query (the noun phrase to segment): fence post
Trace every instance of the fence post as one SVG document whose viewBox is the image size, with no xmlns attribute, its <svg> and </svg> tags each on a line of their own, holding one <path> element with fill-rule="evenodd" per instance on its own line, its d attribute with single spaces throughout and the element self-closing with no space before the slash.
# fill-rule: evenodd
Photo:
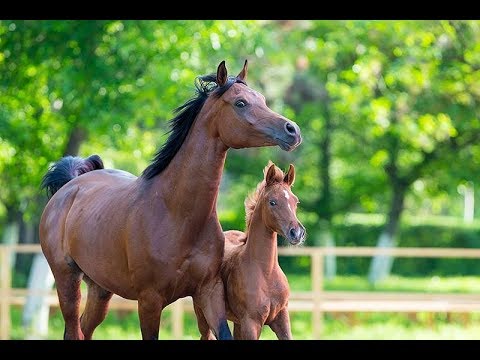
<svg viewBox="0 0 480 360">
<path fill-rule="evenodd" d="M 183 322 L 184 312 L 183 300 L 184 299 L 180 298 L 172 304 L 172 334 L 174 339 L 179 340 L 183 338 L 183 328 L 184 320 Z"/>
<path fill-rule="evenodd" d="M 314 339 L 320 339 L 322 334 L 323 326 L 323 312 L 321 308 L 323 286 L 324 272 L 324 256 L 323 249 L 317 247 L 311 255 L 312 264 L 311 267 L 311 273 L 313 297 L 313 302 L 312 325 L 313 335 Z"/>
<path fill-rule="evenodd" d="M 8 340 L 10 336 L 10 328 L 11 324 L 10 311 L 10 299 L 11 277 L 10 247 L 6 245 L 0 245 L 0 340 Z"/>
</svg>

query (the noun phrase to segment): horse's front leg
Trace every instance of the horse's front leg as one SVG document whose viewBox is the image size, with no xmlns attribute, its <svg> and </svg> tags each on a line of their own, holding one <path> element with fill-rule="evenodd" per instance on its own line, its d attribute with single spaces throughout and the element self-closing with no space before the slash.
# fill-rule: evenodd
<svg viewBox="0 0 480 360">
<path fill-rule="evenodd" d="M 218 340 L 232 340 L 232 336 L 227 323 L 225 305 L 225 300 L 223 284 L 220 278 L 216 278 L 199 289 L 194 296 L 194 301 L 203 313 L 205 319 Z"/>
<path fill-rule="evenodd" d="M 209 327 L 209 326 L 205 318 L 201 309 L 194 303 L 193 305 L 195 314 L 196 315 L 198 327 L 201 335 L 201 340 L 216 340 L 216 339 Z"/>
<path fill-rule="evenodd" d="M 138 311 L 141 330 L 143 340 L 157 340 L 159 336 L 159 332 L 161 313 L 163 309 L 163 305 L 164 303 L 162 297 L 159 296 L 157 292 L 153 291 L 145 291 L 139 296 L 138 301 Z"/>
<path fill-rule="evenodd" d="M 289 313 L 286 307 L 279 312 L 274 320 L 269 323 L 270 328 L 274 331 L 277 336 L 278 340 L 291 340 L 293 339 L 291 331 Z"/>
<path fill-rule="evenodd" d="M 246 314 L 240 321 L 240 327 L 239 331 L 240 335 L 239 337 L 235 336 L 235 339 L 246 340 L 257 340 L 260 338 L 262 327 L 262 322 L 253 319 Z"/>
</svg>

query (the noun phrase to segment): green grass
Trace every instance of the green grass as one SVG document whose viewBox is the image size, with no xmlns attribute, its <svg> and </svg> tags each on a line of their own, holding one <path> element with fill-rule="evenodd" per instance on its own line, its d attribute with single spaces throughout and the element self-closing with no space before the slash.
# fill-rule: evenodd
<svg viewBox="0 0 480 360">
<path fill-rule="evenodd" d="M 331 280 L 325 280 L 324 290 L 351 291 L 363 291 L 408 292 L 433 293 L 480 293 L 480 277 L 476 276 L 469 276 L 441 277 L 437 276 L 427 277 L 402 277 L 393 275 L 373 286 L 368 281 L 366 277 L 351 275 L 353 276 L 338 276 Z M 311 281 L 309 276 L 304 274 L 287 274 L 291 291 L 307 291 L 311 290 Z"/>
<path fill-rule="evenodd" d="M 345 339 L 445 339 L 470 339 L 480 340 L 480 312 L 466 315 L 453 314 L 449 317 L 445 314 L 419 313 L 412 315 L 393 313 L 357 313 L 353 314 L 325 314 L 322 339 L 340 340 Z M 332 280 L 325 280 L 325 286 L 327 290 L 371 291 L 402 291 L 432 293 L 452 292 L 459 293 L 480 293 L 480 277 L 454 277 L 406 278 L 392 275 L 385 281 L 372 288 L 364 277 L 356 276 L 339 276 Z M 94 339 L 141 339 L 138 317 L 137 312 L 124 312 L 110 311 L 105 320 L 95 331 Z M 292 333 L 295 339 L 313 339 L 311 313 L 295 312 L 291 314 Z M 64 322 L 58 308 L 50 312 L 49 330 L 48 339 L 62 339 Z M 25 339 L 25 333 L 21 325 L 21 307 L 12 307 L 11 315 L 12 319 L 11 339 Z M 287 274 L 292 291 L 308 291 L 310 287 L 310 278 L 306 275 Z M 187 313 L 184 318 L 184 339 L 199 339 L 199 334 L 194 315 Z M 163 313 L 159 339 L 165 340 L 172 339 L 170 311 L 168 307 Z M 275 335 L 268 326 L 263 328 L 261 339 L 276 339 Z"/>
<path fill-rule="evenodd" d="M 383 339 L 400 340 L 430 339 L 435 340 L 453 340 L 457 339 L 480 340 L 480 314 L 476 313 L 472 314 L 466 318 L 456 313 L 448 322 L 445 314 L 417 313 L 413 319 L 403 314 L 378 313 L 358 313 L 353 315 L 339 314 L 334 316 L 327 314 L 325 318 L 322 339 L 329 340 L 379 340 Z M 94 338 L 98 340 L 106 339 L 137 340 L 141 338 L 138 319 L 136 312 L 132 312 L 121 316 L 115 311 L 110 311 L 106 319 L 95 331 Z M 295 339 L 313 340 L 311 317 L 310 313 L 302 313 L 296 312 L 291 314 L 292 333 Z M 59 312 L 55 311 L 50 318 L 48 339 L 62 339 L 63 333 L 63 320 Z M 198 340 L 199 335 L 193 314 L 186 314 L 184 320 L 185 327 L 183 340 Z M 12 310 L 13 325 L 12 339 L 25 339 L 24 333 L 20 325 L 21 311 L 18 307 Z M 165 310 L 163 314 L 160 335 L 161 340 L 173 339 L 171 332 L 169 311 Z M 277 338 L 268 326 L 263 328 L 261 340 L 272 340 Z M 233 329 L 231 323 L 229 328 Z"/>
</svg>

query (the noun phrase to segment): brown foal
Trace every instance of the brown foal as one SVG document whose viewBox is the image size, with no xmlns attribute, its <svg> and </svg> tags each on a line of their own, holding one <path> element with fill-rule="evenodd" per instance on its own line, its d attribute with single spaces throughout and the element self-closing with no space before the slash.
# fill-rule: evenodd
<svg viewBox="0 0 480 360">
<path fill-rule="evenodd" d="M 285 174 L 271 162 L 264 170 L 264 180 L 258 184 L 256 191 L 245 200 L 247 232 L 233 230 L 225 232 L 225 253 L 221 270 L 221 274 L 225 289 L 227 318 L 234 323 L 234 339 L 255 340 L 259 339 L 263 325 L 269 325 L 280 340 L 292 339 L 288 307 L 288 301 L 290 293 L 288 281 L 278 262 L 277 233 L 279 233 L 293 245 L 301 244 L 305 238 L 305 227 L 297 220 L 296 213 L 298 198 L 290 191 L 295 178 L 294 166 L 290 164 L 289 171 Z M 202 339 L 215 339 L 201 308 L 194 302 L 194 306 Z"/>
</svg>

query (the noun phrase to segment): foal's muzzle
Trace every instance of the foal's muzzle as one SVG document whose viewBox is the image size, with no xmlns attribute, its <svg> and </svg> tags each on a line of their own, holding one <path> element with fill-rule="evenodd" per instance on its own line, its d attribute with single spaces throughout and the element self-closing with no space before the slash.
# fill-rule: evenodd
<svg viewBox="0 0 480 360">
<path fill-rule="evenodd" d="M 288 236 L 288 241 L 293 245 L 297 245 L 303 243 L 305 239 L 306 233 L 306 231 L 303 225 L 299 224 L 297 227 L 293 227 L 289 229 Z"/>
</svg>

